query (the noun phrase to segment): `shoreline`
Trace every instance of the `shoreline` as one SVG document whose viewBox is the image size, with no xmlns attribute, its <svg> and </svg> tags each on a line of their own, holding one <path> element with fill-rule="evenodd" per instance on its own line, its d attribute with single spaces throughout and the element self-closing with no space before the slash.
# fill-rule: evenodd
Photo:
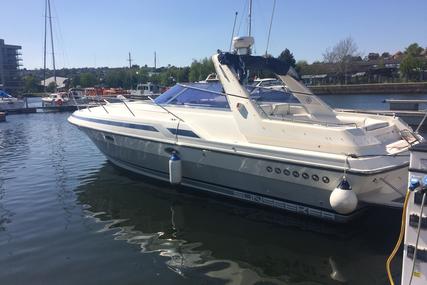
<svg viewBox="0 0 427 285">
<path fill-rule="evenodd" d="M 350 95 L 363 94 L 365 95 L 370 94 L 374 95 L 379 94 L 427 94 L 427 82 L 412 82 L 408 83 L 386 83 L 364 84 L 335 85 L 329 85 L 307 86 L 314 94 L 319 95 Z"/>
</svg>

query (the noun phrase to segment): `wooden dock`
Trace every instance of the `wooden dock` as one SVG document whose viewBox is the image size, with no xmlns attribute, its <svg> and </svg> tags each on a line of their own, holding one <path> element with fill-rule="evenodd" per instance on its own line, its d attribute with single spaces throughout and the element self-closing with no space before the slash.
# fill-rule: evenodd
<svg viewBox="0 0 427 285">
<path fill-rule="evenodd" d="M 10 109 L 5 110 L 3 111 L 7 114 L 24 114 L 35 113 L 56 112 L 72 112 L 78 109 L 76 105 L 67 105 L 65 106 L 46 106 L 28 107 L 16 109 Z M 94 105 L 79 105 L 80 108 L 94 107 Z"/>
<path fill-rule="evenodd" d="M 411 126 L 418 126 L 423 119 L 426 114 L 426 111 L 416 110 L 418 111 L 412 110 L 379 110 L 345 109 L 334 109 L 337 110 L 335 111 L 360 113 L 377 115 L 394 116 L 398 117 L 402 119 L 408 124 Z"/>
</svg>

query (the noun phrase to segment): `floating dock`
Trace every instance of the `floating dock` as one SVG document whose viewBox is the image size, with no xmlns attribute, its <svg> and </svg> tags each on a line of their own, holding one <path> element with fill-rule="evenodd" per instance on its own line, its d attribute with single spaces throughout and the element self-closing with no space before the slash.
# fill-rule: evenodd
<svg viewBox="0 0 427 285">
<path fill-rule="evenodd" d="M 95 107 L 95 105 L 78 105 L 78 108 L 76 105 L 67 105 L 65 106 L 44 106 L 30 107 L 15 109 L 8 109 L 3 111 L 7 114 L 26 114 L 33 113 L 52 112 L 72 112 L 80 108 Z"/>
</svg>

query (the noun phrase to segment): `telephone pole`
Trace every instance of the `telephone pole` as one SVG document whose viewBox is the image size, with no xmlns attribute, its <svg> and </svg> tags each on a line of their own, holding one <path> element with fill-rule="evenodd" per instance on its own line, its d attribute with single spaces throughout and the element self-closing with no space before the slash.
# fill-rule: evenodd
<svg viewBox="0 0 427 285">
<path fill-rule="evenodd" d="M 132 61 L 131 54 L 129 51 L 128 55 L 128 59 L 127 60 L 129 63 L 129 68 L 132 68 Z"/>
</svg>

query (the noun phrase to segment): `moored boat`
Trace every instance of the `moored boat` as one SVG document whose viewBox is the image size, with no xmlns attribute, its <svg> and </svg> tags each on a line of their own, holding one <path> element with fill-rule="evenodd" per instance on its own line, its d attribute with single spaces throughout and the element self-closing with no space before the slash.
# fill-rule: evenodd
<svg viewBox="0 0 427 285">
<path fill-rule="evenodd" d="M 121 167 L 144 175 L 221 195 L 334 221 L 346 221 L 370 204 L 399 207 L 407 185 L 408 147 L 424 139 L 398 118 L 385 116 L 334 111 L 297 80 L 294 71 L 286 64 L 275 59 L 248 55 L 247 51 L 254 39 L 243 38 L 236 40 L 236 53 L 221 52 L 212 58 L 220 83 L 206 83 L 178 84 L 151 102 L 123 102 L 77 111 L 69 118 L 69 122 L 81 128 L 92 140 L 111 162 Z M 247 86 L 247 80 L 251 73 L 258 70 L 265 70 L 275 73 L 283 85 L 284 90 Z"/>
</svg>

